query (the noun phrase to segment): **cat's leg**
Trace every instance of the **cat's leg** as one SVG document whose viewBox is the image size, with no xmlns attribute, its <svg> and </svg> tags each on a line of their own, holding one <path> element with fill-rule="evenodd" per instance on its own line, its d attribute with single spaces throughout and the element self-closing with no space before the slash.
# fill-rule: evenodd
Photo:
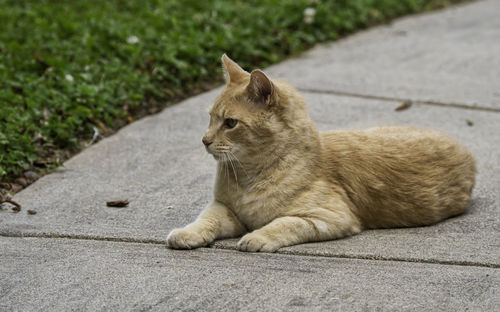
<svg viewBox="0 0 500 312">
<path fill-rule="evenodd" d="M 191 249 L 208 245 L 216 239 L 240 236 L 242 234 L 246 232 L 245 228 L 236 217 L 231 210 L 221 203 L 214 201 L 200 214 L 196 221 L 182 228 L 172 230 L 167 238 L 167 243 L 169 247 L 176 249 Z"/>
<path fill-rule="evenodd" d="M 242 251 L 259 252 L 273 252 L 282 247 L 308 242 L 330 240 L 358 233 L 362 230 L 359 220 L 349 211 L 332 211 L 324 209 L 316 209 L 303 214 L 285 216 L 277 218 L 263 227 L 243 236 L 238 243 L 238 249 Z"/>
</svg>

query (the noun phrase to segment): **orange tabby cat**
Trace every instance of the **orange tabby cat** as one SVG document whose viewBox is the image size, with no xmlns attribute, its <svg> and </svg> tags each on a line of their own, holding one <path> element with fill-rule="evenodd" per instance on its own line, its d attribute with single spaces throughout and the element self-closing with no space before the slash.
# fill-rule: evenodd
<svg viewBox="0 0 500 312">
<path fill-rule="evenodd" d="M 406 127 L 381 127 L 355 131 L 335 131 L 319 133 L 308 114 L 304 100 L 295 89 L 284 82 L 270 79 L 260 70 L 254 70 L 250 75 L 224 54 L 222 58 L 228 85 L 210 109 L 210 123 L 203 140 L 207 150 L 218 162 L 218 172 L 215 183 L 214 200 L 200 215 L 196 221 L 183 228 L 173 230 L 166 240 L 170 248 L 189 249 L 204 246 L 220 238 L 236 237 L 246 233 L 239 241 L 238 248 L 243 251 L 273 252 L 281 247 L 308 242 L 334 239 L 358 233 L 365 229 L 429 225 L 463 212 L 468 205 L 475 180 L 476 171 L 474 158 L 466 149 L 447 136 L 436 131 Z"/>
</svg>

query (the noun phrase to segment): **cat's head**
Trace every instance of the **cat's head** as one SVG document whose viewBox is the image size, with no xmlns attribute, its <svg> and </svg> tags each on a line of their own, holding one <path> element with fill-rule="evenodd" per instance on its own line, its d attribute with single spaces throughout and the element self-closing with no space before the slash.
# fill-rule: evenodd
<svg viewBox="0 0 500 312">
<path fill-rule="evenodd" d="M 215 101 L 209 111 L 210 117 L 210 124 L 202 140 L 208 152 L 220 161 L 225 161 L 229 158 L 236 158 L 241 161 L 257 161 L 262 157 L 268 157 L 271 152 L 279 149 L 293 141 L 294 132 L 303 130 L 312 124 L 307 113 L 303 99 L 293 88 L 282 82 L 271 80 L 265 73 L 258 69 L 249 73 L 245 71 L 237 64 L 224 54 L 221 58 L 226 78 L 226 87 L 222 93 Z"/>
</svg>

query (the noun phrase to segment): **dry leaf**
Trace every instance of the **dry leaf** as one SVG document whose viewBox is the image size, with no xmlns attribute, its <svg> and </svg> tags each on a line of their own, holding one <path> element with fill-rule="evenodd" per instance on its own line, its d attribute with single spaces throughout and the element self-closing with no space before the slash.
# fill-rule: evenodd
<svg viewBox="0 0 500 312">
<path fill-rule="evenodd" d="M 121 208 L 122 207 L 126 207 L 129 203 L 129 201 L 127 200 L 116 200 L 114 201 L 108 201 L 107 204 L 108 207 L 117 207 Z"/>
<path fill-rule="evenodd" d="M 412 103 L 411 101 L 407 100 L 408 101 L 404 101 L 400 106 L 396 107 L 395 111 L 400 111 L 405 110 L 411 107 Z"/>
</svg>

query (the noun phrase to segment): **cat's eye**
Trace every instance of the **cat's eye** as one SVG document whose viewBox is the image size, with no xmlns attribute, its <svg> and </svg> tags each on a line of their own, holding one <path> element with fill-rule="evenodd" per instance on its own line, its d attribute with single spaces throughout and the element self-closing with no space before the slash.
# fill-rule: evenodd
<svg viewBox="0 0 500 312">
<path fill-rule="evenodd" d="M 238 120 L 230 118 L 228 118 L 224 120 L 224 125 L 231 129 L 235 127 L 238 122 Z"/>
</svg>

